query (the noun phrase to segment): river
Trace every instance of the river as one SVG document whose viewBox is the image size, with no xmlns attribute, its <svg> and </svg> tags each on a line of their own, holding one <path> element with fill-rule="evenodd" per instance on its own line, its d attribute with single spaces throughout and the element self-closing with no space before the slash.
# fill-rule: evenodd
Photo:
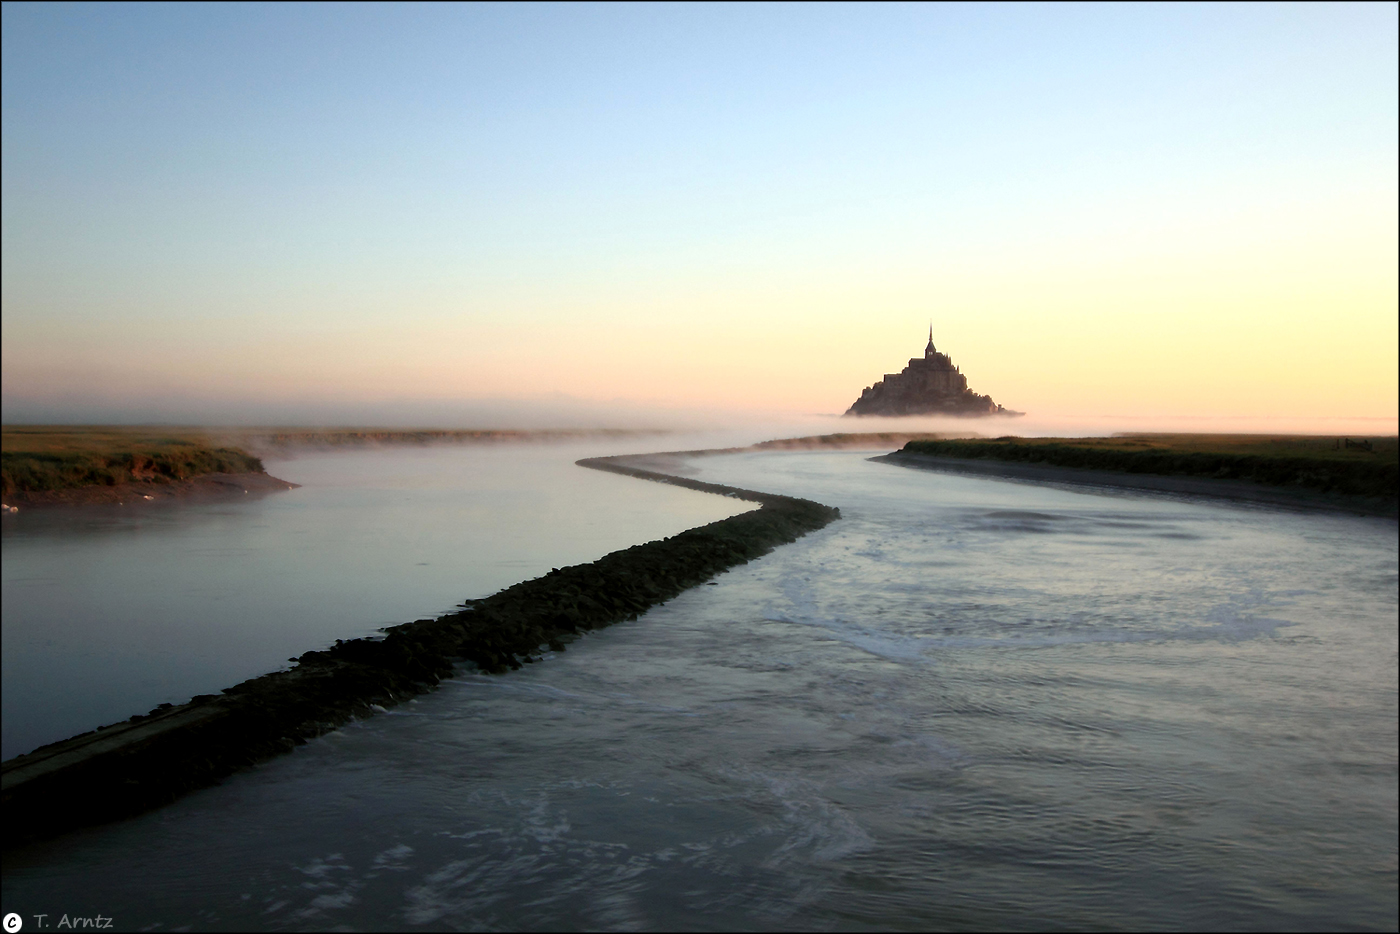
<svg viewBox="0 0 1400 934">
<path fill-rule="evenodd" d="M 117 929 L 1126 929 L 1393 929 L 1397 908 L 1397 546 L 1395 522 L 1110 491 L 1085 491 L 941 474 L 872 463 L 861 453 L 768 453 L 692 459 L 698 478 L 814 499 L 842 509 L 841 521 L 520 671 L 495 677 L 464 670 L 427 696 L 343 729 L 154 813 L 6 854 L 4 911 L 114 917 Z M 642 498 L 656 485 L 617 477 Z"/>
<path fill-rule="evenodd" d="M 465 599 L 484 596 L 522 580 L 753 508 L 751 504 L 577 468 L 575 459 L 636 448 L 633 440 L 369 448 L 352 452 L 302 450 L 288 458 L 267 460 L 269 472 L 302 488 L 234 502 L 142 504 L 20 510 L 0 525 L 0 580 L 3 586 L 3 758 L 170 703 L 176 704 L 288 665 L 288 658 L 394 624 L 443 614 Z"/>
</svg>

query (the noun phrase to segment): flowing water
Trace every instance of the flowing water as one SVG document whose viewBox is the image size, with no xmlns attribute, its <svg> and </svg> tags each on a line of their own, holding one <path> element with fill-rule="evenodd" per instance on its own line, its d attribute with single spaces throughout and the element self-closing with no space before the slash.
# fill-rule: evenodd
<svg viewBox="0 0 1400 934">
<path fill-rule="evenodd" d="M 699 478 L 804 496 L 842 508 L 842 520 L 628 622 L 581 638 L 543 663 L 500 677 L 464 671 L 430 695 L 339 731 L 160 811 L 6 855 L 3 911 L 112 917 L 121 929 L 919 929 L 940 928 L 1394 929 L 1397 907 L 1397 543 L 1395 522 L 964 478 L 870 463 L 860 454 L 768 453 L 694 459 Z"/>
</svg>

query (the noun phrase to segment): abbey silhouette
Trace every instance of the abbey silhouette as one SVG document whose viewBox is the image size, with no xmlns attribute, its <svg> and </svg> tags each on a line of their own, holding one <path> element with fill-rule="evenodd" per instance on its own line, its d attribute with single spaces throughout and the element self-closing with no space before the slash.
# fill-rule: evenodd
<svg viewBox="0 0 1400 934">
<path fill-rule="evenodd" d="M 940 414 L 962 416 L 1018 415 L 1023 413 L 1008 411 L 987 396 L 975 393 L 968 388 L 967 379 L 953 363 L 948 355 L 937 351 L 930 326 L 929 339 L 922 358 L 912 358 L 899 374 L 885 374 L 883 379 L 866 389 L 844 415 L 849 416 L 896 416 Z"/>
</svg>

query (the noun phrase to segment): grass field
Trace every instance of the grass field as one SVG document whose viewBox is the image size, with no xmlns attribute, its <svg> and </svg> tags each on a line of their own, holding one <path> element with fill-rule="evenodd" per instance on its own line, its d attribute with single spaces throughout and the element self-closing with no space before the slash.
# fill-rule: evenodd
<svg viewBox="0 0 1400 934">
<path fill-rule="evenodd" d="M 1004 438 L 967 440 L 911 441 L 902 448 L 904 452 L 937 456 L 1036 463 L 1058 466 L 1148 474 L 1246 480 L 1277 486 L 1297 486 L 1324 492 L 1395 499 L 1400 481 L 1400 443 L 1396 437 L 1342 438 L 1309 436 L 1179 434 L 1126 434 L 1105 438 Z"/>
<path fill-rule="evenodd" d="M 7 426 L 0 430 L 0 481 L 4 493 L 60 490 L 99 485 L 114 486 L 134 482 L 168 482 L 213 473 L 263 472 L 262 460 L 238 448 L 221 446 L 198 430 L 182 431 L 178 429 L 64 426 Z"/>
</svg>

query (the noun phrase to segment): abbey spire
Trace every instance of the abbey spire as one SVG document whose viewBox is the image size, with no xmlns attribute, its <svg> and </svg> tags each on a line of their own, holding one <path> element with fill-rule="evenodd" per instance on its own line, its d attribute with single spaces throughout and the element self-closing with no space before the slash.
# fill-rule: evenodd
<svg viewBox="0 0 1400 934">
<path fill-rule="evenodd" d="M 946 353 L 937 352 L 933 339 L 931 324 L 923 358 L 912 358 L 900 373 L 886 373 L 883 379 L 866 388 L 845 414 L 849 416 L 863 416 L 946 415 L 959 416 L 1019 415 L 1024 413 L 1008 411 L 988 397 L 969 390 L 967 379 Z"/>
</svg>

